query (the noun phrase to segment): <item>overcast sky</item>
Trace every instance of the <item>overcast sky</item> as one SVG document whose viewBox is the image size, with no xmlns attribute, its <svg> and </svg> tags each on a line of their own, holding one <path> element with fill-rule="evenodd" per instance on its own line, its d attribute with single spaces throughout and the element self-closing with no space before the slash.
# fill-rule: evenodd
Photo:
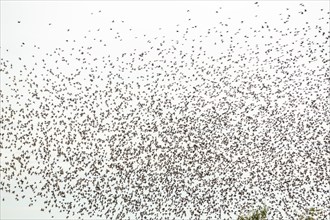
<svg viewBox="0 0 330 220">
<path fill-rule="evenodd" d="M 251 25 L 261 25 L 265 20 L 276 23 L 281 21 L 271 18 L 277 16 L 284 11 L 285 7 L 299 7 L 299 2 L 289 1 L 282 1 L 260 2 L 261 8 L 256 7 L 253 1 L 216 2 L 212 1 L 205 2 L 199 1 L 190 2 L 186 1 L 177 2 L 173 1 L 161 2 L 153 2 L 149 1 L 139 2 L 135 1 L 131 2 L 79 1 L 72 1 L 68 2 L 62 1 L 1 1 L 1 57 L 18 63 L 17 57 L 22 56 L 28 63 L 30 54 L 42 55 L 59 47 L 68 48 L 79 45 L 86 46 L 95 44 L 92 37 L 85 40 L 84 36 L 92 32 L 97 39 L 103 39 L 109 46 L 105 51 L 100 49 L 99 53 L 108 53 L 116 55 L 126 52 L 132 51 L 133 47 L 143 49 L 147 44 L 146 39 L 165 36 L 169 39 L 175 39 L 177 35 L 175 31 L 180 25 L 184 26 L 191 22 L 206 30 L 216 25 L 221 21 L 230 21 L 231 26 L 227 28 L 231 31 L 236 29 L 249 27 L 240 24 L 242 20 Z M 59 219 L 65 216 L 55 210 L 51 213 L 45 213 L 39 210 L 43 201 L 36 202 L 34 206 L 28 207 L 29 202 L 26 198 L 16 202 L 13 195 L 1 191 L 1 197 L 6 199 L 1 202 L 1 219 L 48 219 L 52 216 Z M 315 18 L 312 16 L 308 18 L 311 22 L 317 18 L 319 8 L 328 8 L 329 1 L 314 2 L 310 1 L 303 1 L 307 8 L 311 11 L 315 10 Z M 121 37 L 125 39 L 123 44 L 113 39 L 114 33 L 108 33 L 110 28 L 121 33 Z M 1 90 L 5 93 L 9 93 L 11 88 L 4 86 L 6 79 L 1 77 Z M 304 24 L 305 20 L 297 21 L 296 25 Z M 212 45 L 205 45 L 212 52 Z M 219 13 L 213 13 L 219 9 Z M 214 54 L 220 51 L 214 50 Z M 35 49 L 40 46 L 40 50 Z M 21 47 L 22 43 L 26 45 Z"/>
</svg>

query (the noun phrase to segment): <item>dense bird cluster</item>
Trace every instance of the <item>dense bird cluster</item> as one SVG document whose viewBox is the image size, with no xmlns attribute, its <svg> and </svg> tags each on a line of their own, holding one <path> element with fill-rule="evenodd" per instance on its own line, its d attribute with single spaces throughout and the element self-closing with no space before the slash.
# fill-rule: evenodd
<svg viewBox="0 0 330 220">
<path fill-rule="evenodd" d="M 17 200 L 28 199 L 31 206 L 38 201 L 44 201 L 43 212 L 51 212 L 55 209 L 65 212 L 68 218 L 151 219 L 233 219 L 243 210 L 248 210 L 264 202 L 270 209 L 270 216 L 275 219 L 289 219 L 297 217 L 297 211 L 310 207 L 322 207 L 329 218 L 330 196 L 329 169 L 330 151 L 329 118 L 330 107 L 329 64 L 329 9 L 319 9 L 319 19 L 308 23 L 308 8 L 302 4 L 294 9 L 285 8 L 278 18 L 280 25 L 276 26 L 265 20 L 260 27 L 242 21 L 236 24 L 230 18 L 206 29 L 193 24 L 194 17 L 176 27 L 177 37 L 169 40 L 166 35 L 152 38 L 144 37 L 148 48 L 125 50 L 119 56 L 104 52 L 100 55 L 100 47 L 106 51 L 109 46 L 106 40 L 96 38 L 95 32 L 109 31 L 116 41 L 125 41 L 125 36 L 115 29 L 104 30 L 99 28 L 90 31 L 80 39 L 66 39 L 70 46 L 57 48 L 42 55 L 18 56 L 15 61 L 5 58 L 10 49 L 1 48 L 1 191 L 13 193 Z M 295 26 L 289 24 L 307 18 L 305 25 Z M 43 48 L 22 42 L 21 47 L 32 47 L 37 51 Z M 93 44 L 84 44 L 82 39 L 90 39 Z M 24 198 L 28 191 L 33 194 L 32 198 Z M 220 13 L 224 9 L 220 7 L 213 12 Z M 23 25 L 23 19 L 15 25 Z M 109 23 L 125 23 L 113 20 Z"/>
</svg>

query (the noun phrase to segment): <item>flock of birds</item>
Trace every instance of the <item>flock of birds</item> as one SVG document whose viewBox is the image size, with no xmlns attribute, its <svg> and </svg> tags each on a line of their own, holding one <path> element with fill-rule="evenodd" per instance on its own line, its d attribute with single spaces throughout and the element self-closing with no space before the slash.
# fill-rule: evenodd
<svg viewBox="0 0 330 220">
<path fill-rule="evenodd" d="M 250 210 L 261 204 L 268 205 L 271 219 L 297 219 L 298 211 L 310 207 L 319 207 L 324 210 L 323 217 L 329 217 L 330 199 L 330 173 L 329 96 L 330 92 L 329 79 L 329 9 L 319 9 L 319 20 L 308 23 L 308 9 L 301 3 L 298 9 L 286 8 L 280 17 L 281 26 L 272 26 L 271 22 L 265 21 L 261 27 L 249 26 L 243 20 L 235 33 L 226 29 L 231 26 L 230 20 L 224 21 L 202 33 L 193 23 L 177 25 L 177 39 L 169 39 L 165 36 L 146 40 L 149 46 L 143 50 L 122 51 L 120 57 L 110 54 L 97 55 L 98 45 L 107 48 L 105 40 L 94 38 L 91 45 L 79 44 L 79 39 L 66 40 L 76 42 L 74 47 L 57 48 L 42 55 L 20 56 L 15 61 L 6 59 L 6 53 L 10 53 L 10 49 L 1 48 L 1 191 L 13 193 L 17 200 L 24 199 L 30 201 L 30 205 L 43 200 L 44 206 L 40 211 L 52 213 L 57 209 L 71 219 L 97 218 L 118 219 L 233 219 L 246 210 Z M 290 26 L 292 19 L 307 20 L 304 26 Z M 222 48 L 217 54 L 203 47 L 207 44 Z M 119 41 L 125 41 L 118 31 L 113 37 Z M 92 38 L 93 29 L 84 38 Z M 201 36 L 192 37 L 191 32 L 197 33 Z M 18 21 L 16 25 L 22 25 L 23 21 Z M 43 50 L 35 45 L 36 50 Z"/>
</svg>

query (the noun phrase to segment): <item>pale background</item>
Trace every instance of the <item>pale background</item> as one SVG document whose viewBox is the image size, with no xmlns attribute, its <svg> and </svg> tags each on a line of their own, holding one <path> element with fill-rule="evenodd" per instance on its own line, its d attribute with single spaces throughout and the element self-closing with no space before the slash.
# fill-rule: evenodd
<svg viewBox="0 0 330 220">
<path fill-rule="evenodd" d="M 279 14 L 284 12 L 286 7 L 299 8 L 299 2 L 291 1 L 279 1 L 259 2 L 260 7 L 256 7 L 253 1 L 214 2 L 189 1 L 176 2 L 172 1 L 162 2 L 153 2 L 149 1 L 141 2 L 134 2 L 76 1 L 67 2 L 61 1 L 1 1 L 1 57 L 16 62 L 18 56 L 23 57 L 28 63 L 31 53 L 40 56 L 58 47 L 69 48 L 74 45 L 82 45 L 86 46 L 95 44 L 91 36 L 104 40 L 110 46 L 105 49 L 100 49 L 99 53 L 111 54 L 115 56 L 136 49 L 142 50 L 147 45 L 146 40 L 166 35 L 166 39 L 176 39 L 177 24 L 184 27 L 192 24 L 200 27 L 195 37 L 206 32 L 209 27 L 216 26 L 220 21 L 227 22 L 230 16 L 230 25 L 228 29 L 231 33 L 238 28 L 244 28 L 261 25 L 264 21 L 271 22 L 276 26 L 279 21 Z M 17 202 L 12 195 L 1 191 L 1 197 L 6 199 L 1 202 L 1 219 L 48 219 L 53 215 L 59 220 L 65 216 L 55 210 L 50 214 L 41 212 L 37 202 L 33 207 L 28 207 L 28 201 L 23 199 Z M 329 1 L 303 1 L 312 16 L 308 17 L 309 23 L 317 18 L 319 9 L 329 7 Z M 5 93 L 10 93 L 9 88 L 4 85 L 6 78 L 1 77 L 1 90 Z M 124 43 L 113 39 L 113 33 L 119 31 Z M 218 53 L 222 48 L 215 48 L 211 45 L 204 45 L 211 52 Z M 289 25 L 296 26 L 304 24 L 306 17 L 298 21 Z M 241 20 L 250 26 L 240 25 Z M 112 33 L 107 30 L 111 27 L 114 31 Z M 89 38 L 83 39 L 86 34 Z M 36 50 L 35 45 L 41 49 Z M 25 46 L 21 47 L 23 41 Z M 214 12 L 219 9 L 219 13 Z M 95 31 L 100 28 L 100 32 Z"/>
</svg>

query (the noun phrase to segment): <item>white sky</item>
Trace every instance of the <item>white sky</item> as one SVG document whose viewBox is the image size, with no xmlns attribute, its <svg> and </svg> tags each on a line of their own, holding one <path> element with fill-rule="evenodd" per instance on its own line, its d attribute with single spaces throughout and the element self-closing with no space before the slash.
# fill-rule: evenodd
<svg viewBox="0 0 330 220">
<path fill-rule="evenodd" d="M 176 39 L 177 35 L 174 30 L 179 27 L 193 24 L 201 27 L 196 35 L 197 36 L 209 28 L 216 26 L 221 22 L 227 22 L 229 17 L 231 17 L 229 30 L 232 31 L 239 28 L 246 28 L 247 26 L 239 24 L 242 19 L 251 25 L 260 25 L 265 21 L 278 25 L 279 19 L 275 19 L 288 7 L 298 7 L 299 3 L 292 1 L 283 1 L 259 2 L 259 8 L 254 5 L 254 1 L 244 1 L 222 2 L 210 1 L 206 2 L 198 1 L 180 1 L 154 2 L 148 1 L 142 2 L 132 1 L 117 2 L 93 1 L 72 1 L 68 2 L 60 1 L 1 1 L 1 57 L 18 62 L 17 57 L 22 56 L 28 63 L 31 54 L 41 55 L 53 50 L 58 47 L 67 48 L 78 45 L 87 46 L 95 45 L 93 38 L 102 39 L 110 46 L 105 49 L 97 50 L 101 54 L 105 53 L 117 55 L 131 51 L 136 48 L 142 51 L 147 44 L 147 39 L 165 36 L 169 39 Z M 28 207 L 29 201 L 23 199 L 17 203 L 12 195 L 1 191 L 1 197 L 6 198 L 5 202 L 1 202 L 1 219 L 49 219 L 53 214 L 57 218 L 65 217 L 54 209 L 54 213 L 48 214 L 41 212 L 37 202 L 34 207 Z M 304 1 L 305 6 L 311 11 L 315 10 L 315 17 L 309 17 L 309 22 L 317 18 L 319 9 L 329 7 L 329 1 L 314 2 L 310 1 Z M 1 90 L 6 93 L 10 91 L 4 85 L 6 79 L 1 77 Z M 118 30 L 122 36 L 123 41 L 121 42 L 113 38 Z M 304 19 L 296 21 L 298 25 L 304 23 Z M 213 47 L 209 44 L 211 54 Z M 37 50 L 34 45 L 42 49 Z M 108 30 L 113 27 L 113 32 Z M 89 37 L 84 39 L 85 34 Z M 23 41 L 25 46 L 21 47 Z M 212 52 L 217 53 L 219 49 Z M 215 13 L 218 9 L 219 13 Z"/>
</svg>

